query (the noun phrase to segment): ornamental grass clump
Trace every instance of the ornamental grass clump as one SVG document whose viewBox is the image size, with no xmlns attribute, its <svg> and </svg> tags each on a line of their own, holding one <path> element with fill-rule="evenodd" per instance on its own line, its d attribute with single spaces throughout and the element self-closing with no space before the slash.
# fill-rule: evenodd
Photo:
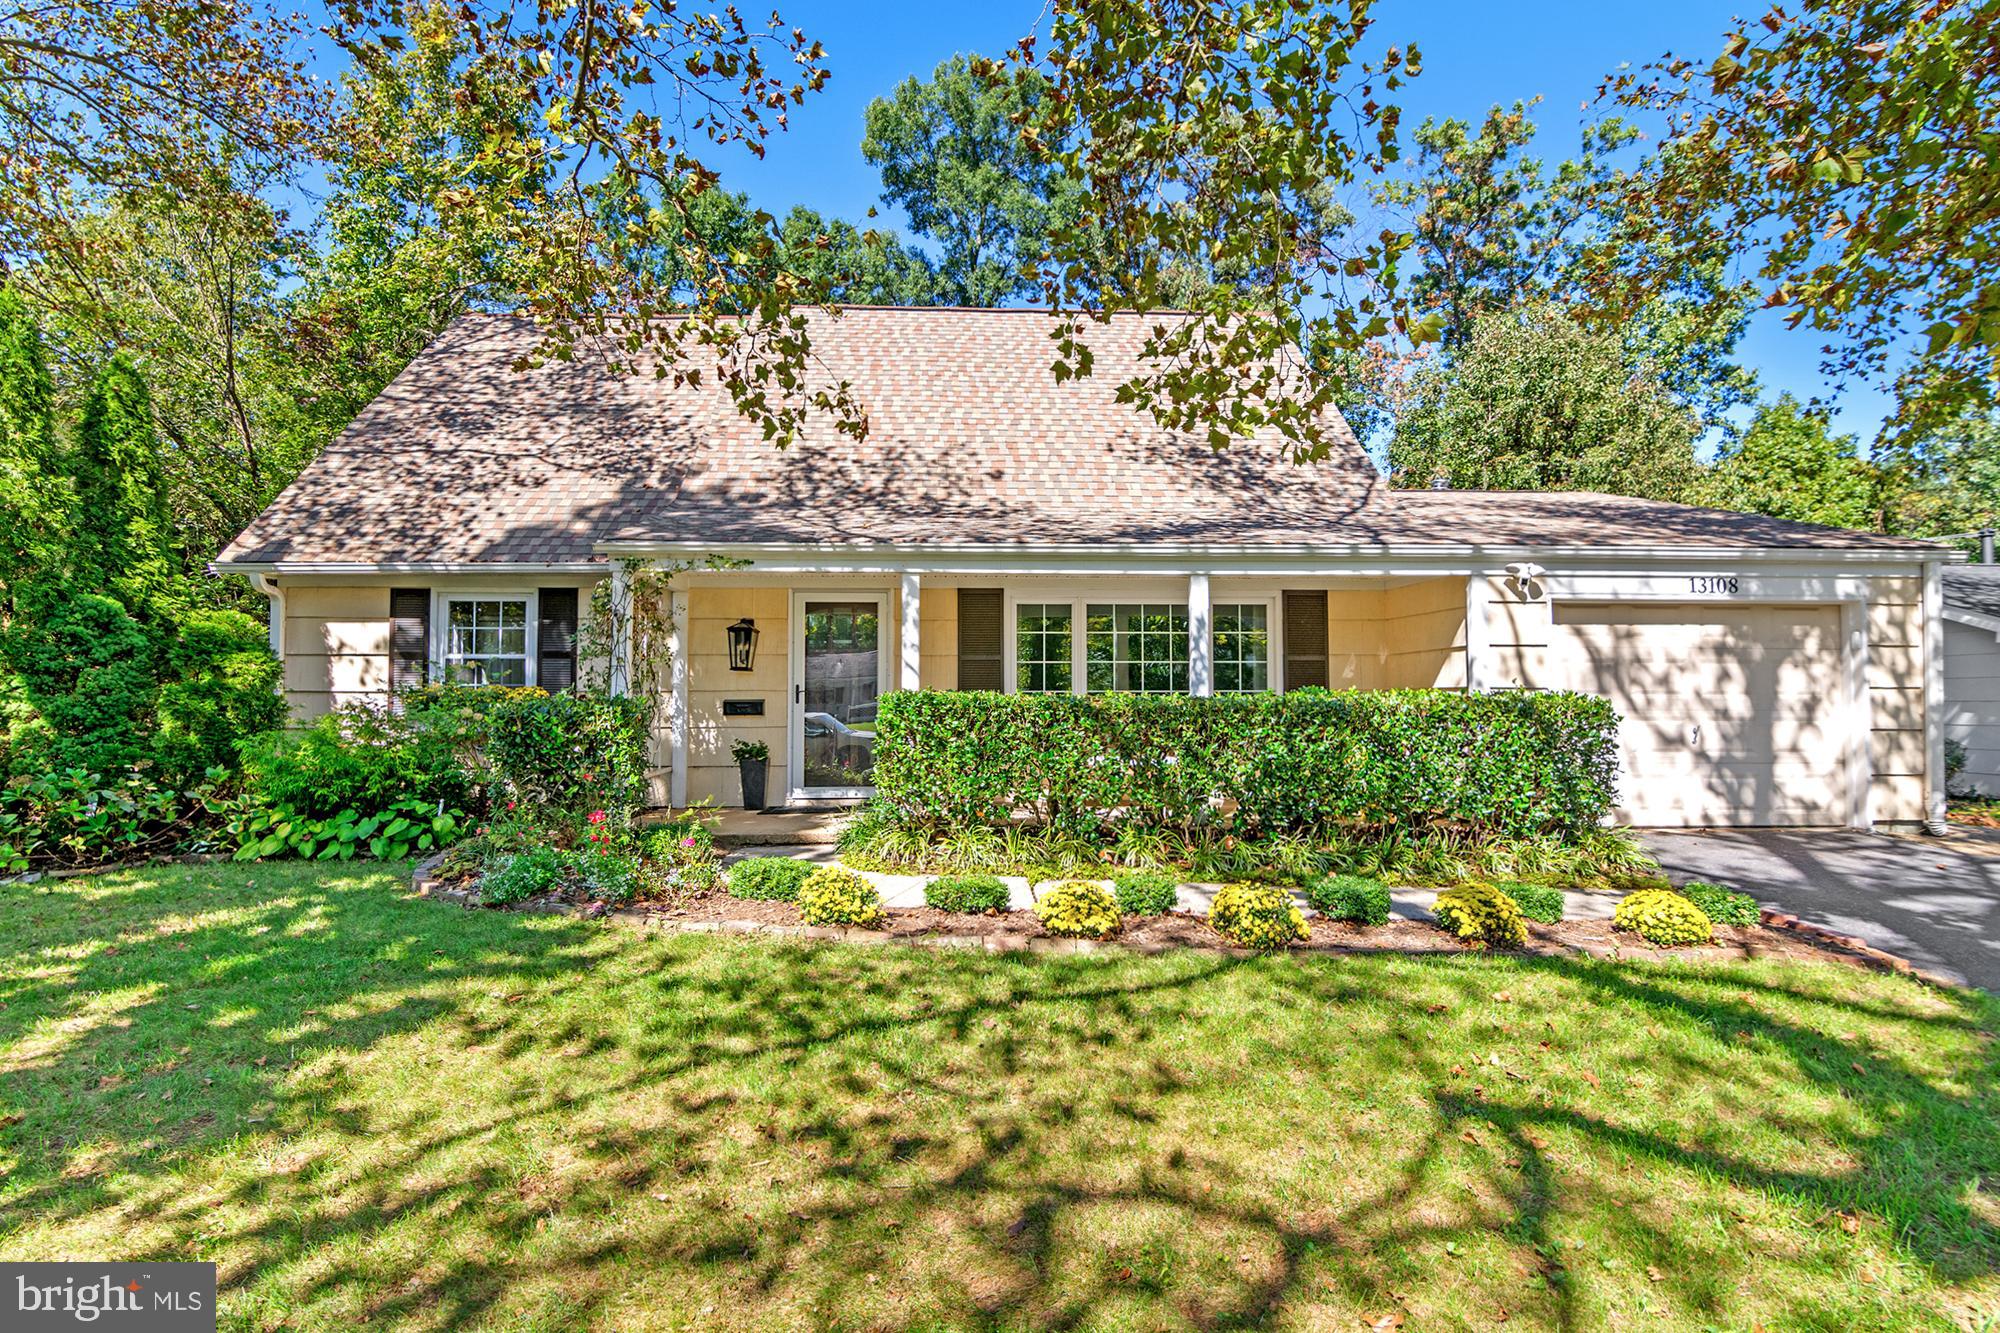
<svg viewBox="0 0 2000 1333">
<path fill-rule="evenodd" d="M 1155 871 L 1126 871 L 1114 876 L 1113 892 L 1121 912 L 1132 915 L 1158 915 L 1174 910 L 1178 902 L 1178 882 L 1171 876 Z"/>
<path fill-rule="evenodd" d="M 1005 882 L 996 876 L 983 874 L 941 876 L 927 882 L 924 892 L 926 905 L 937 910 L 956 913 L 980 913 L 1004 911 L 1010 902 L 1010 892 Z"/>
<path fill-rule="evenodd" d="M 1440 924 L 1460 940 L 1477 947 L 1518 948 L 1526 943 L 1526 927 L 1520 908 L 1508 894 L 1489 884 L 1471 883 L 1439 894 L 1433 909 Z"/>
<path fill-rule="evenodd" d="M 1691 881 L 1678 891 L 1695 904 L 1713 923 L 1737 926 L 1753 926 L 1759 924 L 1761 915 L 1757 901 L 1749 895 L 1733 891 L 1721 885 L 1699 881 Z"/>
<path fill-rule="evenodd" d="M 1547 886 L 1516 882 L 1504 882 L 1497 887 L 1515 902 L 1522 915 L 1529 920 L 1545 924 L 1555 924 L 1563 920 L 1566 907 L 1565 896 L 1561 890 Z"/>
<path fill-rule="evenodd" d="M 1309 930 L 1304 917 L 1285 888 L 1267 884 L 1237 883 L 1228 885 L 1218 892 L 1210 907 L 1210 923 L 1223 937 L 1239 947 L 1261 950 L 1277 949 L 1309 939 Z"/>
<path fill-rule="evenodd" d="M 1390 915 L 1391 899 L 1388 887 L 1379 881 L 1352 875 L 1328 875 L 1310 881 L 1305 887 L 1307 897 L 1316 911 L 1329 918 L 1369 926 L 1386 925 Z"/>
<path fill-rule="evenodd" d="M 1673 890 L 1649 889 L 1628 894 L 1618 905 L 1614 914 L 1614 927 L 1632 931 L 1656 946 L 1667 947 L 1707 943 L 1712 937 L 1712 922 L 1703 910 L 1688 898 Z"/>
<path fill-rule="evenodd" d="M 874 926 L 880 923 L 884 916 L 880 896 L 872 883 L 856 873 L 835 866 L 814 870 L 803 882 L 796 893 L 802 920 L 809 925 L 823 926 L 842 925 Z"/>
<path fill-rule="evenodd" d="M 1103 938 L 1116 931 L 1121 921 L 1120 909 L 1111 891 L 1096 881 L 1074 880 L 1053 884 L 1038 896 L 1033 911 L 1046 929 L 1055 935 L 1081 938 Z"/>
<path fill-rule="evenodd" d="M 783 857 L 746 858 L 727 869 L 728 894 L 739 899 L 777 901 L 795 901 L 802 885 L 816 868 L 810 863 Z"/>
</svg>

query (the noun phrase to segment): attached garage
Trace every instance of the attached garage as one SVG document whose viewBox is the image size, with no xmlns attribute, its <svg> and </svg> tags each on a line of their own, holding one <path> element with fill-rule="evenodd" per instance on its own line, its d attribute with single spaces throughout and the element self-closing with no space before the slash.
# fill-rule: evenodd
<svg viewBox="0 0 2000 1333">
<path fill-rule="evenodd" d="M 1621 805 L 1624 818 L 1643 826 L 1842 825 L 1849 823 L 1852 797 L 1849 779 L 1857 727 L 1865 725 L 1851 702 L 1843 656 L 1842 611 L 1838 605 L 1787 606 L 1662 602 L 1566 603 L 1553 606 L 1552 662 L 1570 687 L 1606 696 L 1621 713 Z"/>
</svg>

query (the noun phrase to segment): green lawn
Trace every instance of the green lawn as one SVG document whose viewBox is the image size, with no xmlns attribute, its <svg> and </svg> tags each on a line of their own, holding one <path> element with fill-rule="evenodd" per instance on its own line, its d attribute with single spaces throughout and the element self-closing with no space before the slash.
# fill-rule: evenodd
<svg viewBox="0 0 2000 1333">
<path fill-rule="evenodd" d="M 651 935 L 548 918 L 467 912 L 409 898 L 403 866 L 171 868 L 0 894 L 0 1258 L 211 1258 L 222 1266 L 224 1328 L 372 1327 L 1361 1327 L 1399 1313 L 1410 1329 L 1508 1328 L 2000 1328 L 2000 1127 L 1993 1001 L 1830 965 L 1645 966 L 1507 958 L 1008 957 Z"/>
</svg>

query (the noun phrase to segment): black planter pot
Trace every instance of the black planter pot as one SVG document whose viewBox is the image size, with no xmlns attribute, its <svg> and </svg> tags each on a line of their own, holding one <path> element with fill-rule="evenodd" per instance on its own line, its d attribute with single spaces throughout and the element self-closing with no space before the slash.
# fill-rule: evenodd
<svg viewBox="0 0 2000 1333">
<path fill-rule="evenodd" d="M 743 797 L 743 807 L 748 810 L 762 810 L 765 806 L 765 794 L 768 765 L 768 759 L 743 759 L 738 761 Z"/>
</svg>

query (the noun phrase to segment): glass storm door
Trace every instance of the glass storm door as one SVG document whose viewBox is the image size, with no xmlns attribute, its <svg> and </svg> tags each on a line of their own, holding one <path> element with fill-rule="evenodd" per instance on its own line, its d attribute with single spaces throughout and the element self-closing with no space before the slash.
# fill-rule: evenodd
<svg viewBox="0 0 2000 1333">
<path fill-rule="evenodd" d="M 792 758 L 792 789 L 809 796 L 864 795 L 871 789 L 877 703 L 883 690 L 885 598 L 879 594 L 811 596 L 797 594 L 794 599 Z"/>
</svg>

